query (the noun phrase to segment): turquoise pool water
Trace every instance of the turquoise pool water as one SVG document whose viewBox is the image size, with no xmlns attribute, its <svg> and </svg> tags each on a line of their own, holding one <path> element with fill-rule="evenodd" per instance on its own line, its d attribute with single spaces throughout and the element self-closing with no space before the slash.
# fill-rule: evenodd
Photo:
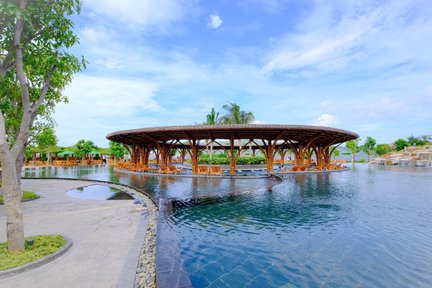
<svg viewBox="0 0 432 288">
<path fill-rule="evenodd" d="M 315 175 L 291 175 L 281 183 L 268 179 L 234 179 L 179 178 L 141 175 L 114 171 L 106 166 L 79 168 L 56 168 L 26 170 L 22 176 L 35 177 L 58 177 L 106 180 L 134 186 L 145 190 L 156 200 L 160 198 L 175 198 L 179 201 L 203 197 L 217 197 L 218 201 L 202 205 L 179 205 L 169 219 L 170 227 L 175 233 L 182 257 L 194 287 L 430 287 L 432 277 L 432 169 L 426 168 L 372 167 L 357 164 L 354 169 L 346 172 Z"/>
<path fill-rule="evenodd" d="M 218 203 L 176 209 L 171 219 L 178 238 L 181 254 L 194 287 L 431 287 L 432 276 L 432 171 L 428 169 L 414 169 L 410 170 L 370 168 L 364 165 L 358 165 L 350 172 L 316 175 L 295 175 L 269 190 L 260 190 Z"/>
</svg>

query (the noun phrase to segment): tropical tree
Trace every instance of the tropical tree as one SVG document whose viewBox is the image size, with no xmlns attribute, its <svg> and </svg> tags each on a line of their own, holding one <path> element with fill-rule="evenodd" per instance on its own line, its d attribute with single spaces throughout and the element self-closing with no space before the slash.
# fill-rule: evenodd
<svg viewBox="0 0 432 288">
<path fill-rule="evenodd" d="M 368 136 L 366 140 L 365 139 L 365 143 L 361 146 L 361 150 L 367 154 L 368 158 L 368 163 L 370 159 L 370 154 L 375 150 L 376 142 L 377 141 L 373 138 L 369 136 Z"/>
<path fill-rule="evenodd" d="M 392 150 L 390 145 L 388 144 L 378 144 L 375 149 L 375 152 L 380 156 L 387 154 Z"/>
<path fill-rule="evenodd" d="M 91 152 L 92 150 L 97 149 L 98 149 L 97 146 L 91 141 L 82 139 L 78 141 L 75 146 L 76 148 L 76 156 L 82 158 L 83 158 Z"/>
<path fill-rule="evenodd" d="M 39 151 L 47 154 L 48 161 L 50 164 L 51 159 L 50 152 L 50 148 L 54 147 L 57 145 L 58 139 L 52 126 L 43 126 L 38 134 L 34 136 L 34 139 L 36 143 L 37 147 Z"/>
<path fill-rule="evenodd" d="M 212 108 L 210 114 L 207 114 L 206 117 L 206 122 L 203 124 L 208 125 L 214 125 L 218 122 L 219 112 L 216 112 L 215 108 Z"/>
<path fill-rule="evenodd" d="M 114 156 L 116 159 L 119 158 L 123 158 L 126 153 L 127 155 L 127 149 L 121 144 L 117 142 L 111 141 L 109 141 L 109 154 Z"/>
<path fill-rule="evenodd" d="M 226 110 L 227 110 L 228 114 L 221 117 L 219 121 L 223 124 L 247 124 L 252 123 L 255 119 L 255 118 L 252 112 L 248 112 L 244 111 L 241 110 L 239 105 L 235 103 L 228 102 L 228 104 L 223 105 L 222 108 Z"/>
<path fill-rule="evenodd" d="M 333 152 L 334 159 L 335 161 L 336 157 L 340 156 L 340 151 L 337 149 L 336 148 Z"/>
<path fill-rule="evenodd" d="M 400 151 L 404 149 L 404 148 L 409 146 L 409 144 L 407 140 L 402 138 L 398 138 L 400 139 L 397 139 L 394 143 L 397 151 Z"/>
<path fill-rule="evenodd" d="M 409 146 L 419 146 L 427 144 L 431 137 L 428 135 L 423 135 L 418 137 L 414 137 L 412 134 L 411 136 L 407 138 L 407 143 L 408 141 Z"/>
<path fill-rule="evenodd" d="M 44 149 L 57 145 L 58 139 L 53 128 L 49 126 L 44 126 L 46 127 L 43 127 L 40 133 L 36 135 L 35 136 L 35 141 L 38 148 L 43 149 Z"/>
<path fill-rule="evenodd" d="M 206 122 L 203 124 L 208 125 L 215 125 L 217 122 L 218 124 L 219 116 L 219 112 L 216 112 L 215 108 L 212 108 L 210 114 L 207 114 L 206 117 Z M 210 145 L 210 158 L 212 158 L 213 152 L 213 141 Z M 207 145 L 209 141 L 207 139 L 206 145 Z"/>
<path fill-rule="evenodd" d="M 46 0 L 31 1 L 21 0 L 0 1 L 0 141 L 0 161 L 2 165 L 2 189 L 6 220 L 6 232 L 9 250 L 24 250 L 24 232 L 22 211 L 20 201 L 22 192 L 20 186 L 20 173 L 23 163 L 25 147 L 28 143 L 34 123 L 39 118 L 49 118 L 56 104 L 68 100 L 61 92 L 72 79 L 72 75 L 85 67 L 85 59 L 80 59 L 69 53 L 68 49 L 78 42 L 78 37 L 72 32 L 73 24 L 69 17 L 75 13 L 79 13 L 81 5 L 79 0 L 50 1 Z"/>
<path fill-rule="evenodd" d="M 352 164 L 354 164 L 355 156 L 356 153 L 360 151 L 360 148 L 359 143 L 360 139 L 355 139 L 357 140 L 352 140 L 348 141 L 345 143 L 346 147 L 350 150 L 352 157 Z"/>
</svg>

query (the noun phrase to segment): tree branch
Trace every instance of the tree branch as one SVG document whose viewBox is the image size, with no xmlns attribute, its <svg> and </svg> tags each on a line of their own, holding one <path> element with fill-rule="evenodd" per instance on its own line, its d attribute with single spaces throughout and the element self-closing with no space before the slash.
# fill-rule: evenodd
<svg viewBox="0 0 432 288">
<path fill-rule="evenodd" d="M 38 99 L 33 105 L 31 108 L 32 116 L 36 116 L 36 112 L 45 99 L 47 93 L 50 86 L 52 76 L 57 67 L 54 64 L 49 71 L 44 82 L 44 84 L 41 92 Z M 33 119 L 35 118 L 33 117 L 32 117 Z"/>
<path fill-rule="evenodd" d="M 0 110 L 0 153 L 4 154 L 8 149 L 8 146 L 5 128 L 5 120 L 2 112 Z"/>
<path fill-rule="evenodd" d="M 13 51 L 8 51 L 8 52 L 5 57 L 5 58 L 1 64 L 0 67 L 0 80 L 5 76 L 6 72 L 13 68 L 15 65 L 14 61 L 12 61 L 13 59 Z"/>
<path fill-rule="evenodd" d="M 16 56 L 15 60 L 15 64 L 17 71 L 17 76 L 21 87 L 22 97 L 22 102 L 24 110 L 24 115 L 29 109 L 30 111 L 30 106 L 29 89 L 27 81 L 24 70 L 23 60 L 23 56 L 21 42 L 21 36 L 23 29 L 23 19 L 22 15 L 17 18 L 14 36 L 14 47 Z M 20 0 L 20 10 L 24 12 L 26 5 L 26 0 Z"/>
</svg>

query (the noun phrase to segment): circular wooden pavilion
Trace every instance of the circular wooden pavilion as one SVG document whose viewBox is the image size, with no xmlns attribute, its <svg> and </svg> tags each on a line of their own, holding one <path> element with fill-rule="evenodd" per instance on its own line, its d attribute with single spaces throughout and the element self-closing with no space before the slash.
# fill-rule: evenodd
<svg viewBox="0 0 432 288">
<path fill-rule="evenodd" d="M 253 151 L 260 150 L 266 158 L 268 174 L 273 171 L 273 165 L 276 154 L 280 154 L 282 161 L 288 151 L 292 151 L 296 165 L 303 165 L 305 160 L 310 166 L 313 157 L 317 160 L 317 165 L 326 165 L 330 163 L 331 156 L 337 146 L 347 141 L 357 139 L 359 135 L 349 131 L 327 127 L 302 125 L 245 124 L 222 124 L 214 125 L 168 126 L 127 130 L 114 132 L 107 135 L 107 139 L 124 144 L 128 149 L 131 155 L 131 162 L 148 165 L 150 153 L 155 152 L 158 163 L 166 165 L 171 161 L 172 149 L 180 149 L 182 160 L 188 152 L 192 162 L 192 173 L 197 174 L 199 154 L 210 146 L 216 150 L 221 149 L 228 153 L 230 160 L 230 175 L 236 175 L 236 161 L 243 151 L 249 149 Z"/>
</svg>

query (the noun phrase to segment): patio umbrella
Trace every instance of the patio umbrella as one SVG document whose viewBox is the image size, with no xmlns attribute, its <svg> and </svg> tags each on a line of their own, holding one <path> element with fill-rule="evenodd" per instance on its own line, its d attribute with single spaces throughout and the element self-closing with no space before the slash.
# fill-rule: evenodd
<svg viewBox="0 0 432 288">
<path fill-rule="evenodd" d="M 88 153 L 91 155 L 100 155 L 101 153 L 97 151 L 94 150 Z"/>
<path fill-rule="evenodd" d="M 66 150 L 62 152 L 57 155 L 61 157 L 72 155 L 76 154 L 75 153 L 75 152 L 68 150 Z"/>
</svg>

